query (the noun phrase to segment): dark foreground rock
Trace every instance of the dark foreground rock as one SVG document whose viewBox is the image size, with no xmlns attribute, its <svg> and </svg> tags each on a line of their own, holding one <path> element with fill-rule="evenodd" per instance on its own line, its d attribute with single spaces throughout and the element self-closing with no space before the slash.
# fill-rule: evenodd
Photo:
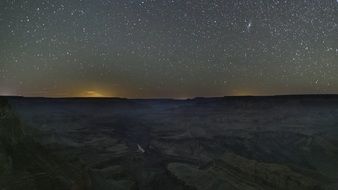
<svg viewBox="0 0 338 190">
<path fill-rule="evenodd" d="M 184 181 L 185 183 L 198 189 L 208 190 L 220 190 L 224 189 L 235 190 L 248 189 L 257 190 L 282 189 L 280 190 L 296 189 L 301 190 L 320 189 L 319 185 L 319 181 L 310 177 L 307 177 L 283 165 L 262 163 L 253 160 L 249 160 L 227 152 L 221 159 L 213 161 L 211 164 L 204 168 L 199 168 L 193 165 L 178 163 L 170 163 L 167 168 L 179 179 Z"/>
</svg>

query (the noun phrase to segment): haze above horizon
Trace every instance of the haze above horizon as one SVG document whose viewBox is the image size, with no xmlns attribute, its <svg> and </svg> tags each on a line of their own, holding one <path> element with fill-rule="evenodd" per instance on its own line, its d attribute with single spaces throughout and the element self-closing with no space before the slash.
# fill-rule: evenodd
<svg viewBox="0 0 338 190">
<path fill-rule="evenodd" d="M 191 1 L 187 0 L 103 0 L 97 1 L 87 0 L 73 1 L 55 0 L 33 1 L 4 1 L 0 3 L 0 95 L 9 95 L 39 97 L 125 97 L 132 98 L 167 97 L 171 98 L 260 95 L 297 94 L 338 94 L 338 4 L 337 0 L 307 1 L 278 0 L 270 1 L 232 0 Z"/>
</svg>

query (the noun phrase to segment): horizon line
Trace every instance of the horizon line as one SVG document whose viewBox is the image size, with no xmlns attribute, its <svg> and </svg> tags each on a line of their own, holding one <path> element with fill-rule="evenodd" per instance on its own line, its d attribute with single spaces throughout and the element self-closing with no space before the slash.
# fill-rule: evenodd
<svg viewBox="0 0 338 190">
<path fill-rule="evenodd" d="M 11 95 L 0 95 L 0 97 L 11 98 L 32 98 L 51 99 L 115 99 L 136 100 L 168 100 L 166 99 L 175 100 L 183 100 L 200 99 L 217 98 L 238 97 L 271 97 L 292 96 L 338 96 L 338 94 L 334 93 L 321 94 L 319 93 L 306 93 L 304 94 L 281 94 L 261 95 L 235 95 L 215 96 L 204 96 L 184 97 L 138 97 L 140 98 L 134 97 L 116 97 L 112 96 L 96 97 L 91 97 L 71 96 L 59 96 L 61 97 L 55 96 L 31 96 Z"/>
</svg>

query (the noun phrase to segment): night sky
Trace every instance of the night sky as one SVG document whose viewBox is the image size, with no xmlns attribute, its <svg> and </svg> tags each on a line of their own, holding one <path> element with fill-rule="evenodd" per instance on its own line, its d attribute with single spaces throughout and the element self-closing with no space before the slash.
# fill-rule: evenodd
<svg viewBox="0 0 338 190">
<path fill-rule="evenodd" d="M 182 98 L 200 96 L 263 95 L 323 93 L 327 94 L 338 93 L 338 0 L 118 0 L 0 0 L 0 95 L 63 97 L 79 96 L 83 97 L 106 96 L 138 98 L 163 97 Z"/>
</svg>

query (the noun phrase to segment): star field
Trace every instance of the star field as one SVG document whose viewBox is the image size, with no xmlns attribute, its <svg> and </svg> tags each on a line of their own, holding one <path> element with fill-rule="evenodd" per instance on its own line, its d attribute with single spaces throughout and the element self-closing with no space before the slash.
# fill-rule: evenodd
<svg viewBox="0 0 338 190">
<path fill-rule="evenodd" d="M 200 96 L 251 95 L 297 94 L 318 93 L 338 93 L 338 0 L 306 0 L 298 1 L 284 0 L 258 1 L 246 0 L 107 0 L 2 0 L 0 4 L 0 95 L 9 95 L 61 97 L 76 96 L 113 96 L 137 98 L 154 97 L 169 97 L 180 98 Z"/>
</svg>

